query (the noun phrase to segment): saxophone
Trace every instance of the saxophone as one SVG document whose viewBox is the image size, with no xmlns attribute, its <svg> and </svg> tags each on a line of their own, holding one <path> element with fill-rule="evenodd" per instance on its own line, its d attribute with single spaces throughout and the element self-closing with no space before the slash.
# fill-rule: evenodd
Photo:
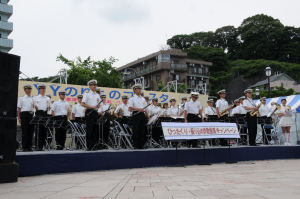
<svg viewBox="0 0 300 199">
<path fill-rule="evenodd" d="M 252 117 L 257 115 L 258 114 L 258 110 L 254 111 L 252 111 L 250 112 L 250 116 L 252 116 Z M 259 109 L 261 105 L 261 103 L 255 108 Z"/>
</svg>

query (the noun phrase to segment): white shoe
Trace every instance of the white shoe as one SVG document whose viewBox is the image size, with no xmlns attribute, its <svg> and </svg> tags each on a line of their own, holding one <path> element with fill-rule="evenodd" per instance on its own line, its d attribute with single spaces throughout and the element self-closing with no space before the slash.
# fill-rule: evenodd
<svg viewBox="0 0 300 199">
<path fill-rule="evenodd" d="M 287 141 L 286 143 L 285 141 L 284 145 L 288 145 Z"/>
</svg>

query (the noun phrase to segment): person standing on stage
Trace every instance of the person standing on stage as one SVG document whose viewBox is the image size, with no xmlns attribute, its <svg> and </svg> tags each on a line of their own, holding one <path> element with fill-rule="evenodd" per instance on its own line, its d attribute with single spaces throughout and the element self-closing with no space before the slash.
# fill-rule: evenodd
<svg viewBox="0 0 300 199">
<path fill-rule="evenodd" d="M 180 114 L 178 115 L 183 116 L 184 114 L 184 108 L 185 104 L 187 101 L 187 96 L 186 98 L 185 96 L 181 98 L 181 103 L 179 104 Z"/>
<path fill-rule="evenodd" d="M 218 93 L 220 97 L 221 98 L 217 100 L 216 105 L 216 110 L 217 114 L 221 121 L 224 121 L 228 115 L 228 111 L 232 108 L 234 107 L 229 107 L 227 100 L 225 99 L 226 95 L 226 90 L 224 89 L 219 91 L 218 92 Z"/>
<path fill-rule="evenodd" d="M 77 102 L 72 108 L 72 120 L 73 120 L 77 123 L 81 124 L 84 123 L 85 112 L 85 108 L 86 107 L 82 106 L 82 101 L 83 95 L 78 95 L 77 98 L 78 101 Z"/>
<path fill-rule="evenodd" d="M 72 110 L 72 120 L 78 124 L 79 125 L 83 124 L 85 120 L 84 118 L 85 116 L 85 109 L 82 105 L 82 101 L 83 95 L 78 95 L 77 98 L 77 103 L 73 105 Z M 79 140 L 77 136 L 75 137 L 76 149 L 81 149 L 82 147 L 82 145 Z"/>
<path fill-rule="evenodd" d="M 68 119 L 70 112 L 70 105 L 69 103 L 65 101 L 65 91 L 60 91 L 59 93 L 59 97 L 60 99 L 52 104 L 51 111 L 52 109 L 52 116 L 54 116 L 54 119 L 58 121 L 62 121 L 66 122 Z M 55 128 L 55 132 L 56 148 L 58 150 L 63 150 L 65 145 L 66 137 L 66 128 L 63 122 L 62 125 L 62 126 L 58 128 Z"/>
<path fill-rule="evenodd" d="M 159 99 L 156 98 L 152 99 L 152 106 L 151 104 L 148 108 L 148 111 L 149 119 L 155 115 L 160 114 L 161 114 L 161 110 L 162 111 L 160 107 L 158 105 L 158 100 Z"/>
<path fill-rule="evenodd" d="M 266 97 L 262 97 L 260 100 L 261 104 L 258 111 L 259 111 L 258 113 L 259 117 L 263 119 L 265 122 L 267 118 L 267 117 L 269 114 L 269 109 L 266 104 Z M 264 125 L 266 124 L 261 124 L 261 126 L 262 130 L 266 133 L 265 134 L 263 133 L 262 135 L 263 139 L 263 143 L 267 145 L 271 140 L 271 129 L 267 128 L 264 128 Z"/>
<path fill-rule="evenodd" d="M 100 106 L 100 96 L 96 91 L 97 84 L 97 80 L 89 80 L 88 84 L 90 91 L 86 93 L 83 95 L 82 104 L 86 109 L 85 116 L 86 114 L 86 118 L 87 129 L 86 136 L 87 150 L 92 150 L 98 140 L 97 139 L 97 127 L 96 122 L 98 118 L 98 116 L 97 111 Z"/>
<path fill-rule="evenodd" d="M 51 104 L 50 98 L 49 97 L 45 95 L 46 91 L 46 85 L 44 84 L 39 84 L 38 87 L 40 95 L 34 97 L 33 99 L 36 112 L 35 111 L 35 116 L 40 117 L 47 117 L 48 115 L 47 113 L 50 108 Z M 38 136 L 36 133 L 36 137 L 37 143 L 36 141 L 38 151 L 42 151 L 44 146 L 46 145 L 47 130 L 44 125 L 39 125 L 38 128 Z"/>
<path fill-rule="evenodd" d="M 143 148 L 146 141 L 146 134 L 147 130 L 146 125 L 147 117 L 146 119 L 146 114 L 148 114 L 147 105 L 146 101 L 145 101 L 144 97 L 141 96 L 141 90 L 142 86 L 140 84 L 136 84 L 133 86 L 134 96 L 129 99 L 128 105 L 129 107 L 129 111 L 132 111 L 133 135 L 133 144 L 134 148 L 138 149 L 142 149 Z"/>
<path fill-rule="evenodd" d="M 106 95 L 105 94 L 101 94 L 102 104 L 98 110 L 98 115 L 101 117 L 103 117 L 103 123 L 98 125 L 102 125 L 104 126 L 100 126 L 100 135 L 102 136 L 101 138 L 104 143 L 105 144 L 109 143 L 108 142 L 109 132 L 109 123 L 110 125 L 109 114 L 111 113 L 109 113 L 111 106 L 111 105 L 107 103 L 106 99 Z M 107 146 L 103 145 L 99 147 L 102 147 L 103 149 L 107 148 L 105 147 Z"/>
<path fill-rule="evenodd" d="M 252 89 L 246 89 L 244 92 L 246 96 L 246 98 L 243 102 L 243 106 L 247 112 L 246 116 L 246 120 L 248 127 L 249 140 L 249 144 L 252 146 L 256 146 L 257 125 L 257 117 L 256 115 L 252 116 L 249 114 L 253 111 L 258 111 L 258 108 L 260 107 L 256 107 L 256 105 L 252 99 Z"/>
<path fill-rule="evenodd" d="M 184 118 L 186 123 L 191 122 L 199 122 L 203 121 L 202 114 L 202 106 L 200 102 L 199 100 L 198 102 L 199 93 L 197 92 L 191 92 L 191 99 L 190 101 L 185 103 L 184 112 Z M 197 140 L 192 140 L 194 141 L 189 141 L 187 142 L 189 146 L 192 145 L 192 147 L 197 147 Z"/>
<path fill-rule="evenodd" d="M 118 105 L 114 113 L 115 117 L 120 118 L 121 118 L 121 123 L 124 124 L 128 124 L 129 120 L 129 119 L 131 116 L 131 112 L 129 111 L 128 100 L 128 96 L 124 95 L 123 97 L 122 95 L 122 103 Z"/>
<path fill-rule="evenodd" d="M 150 96 L 144 96 L 145 100 L 148 106 L 150 104 L 149 97 Z"/>
<path fill-rule="evenodd" d="M 276 112 L 277 113 L 279 118 L 280 118 L 279 122 L 279 126 L 282 128 L 283 138 L 284 136 L 285 145 L 290 145 L 290 129 L 292 125 L 293 127 L 292 115 L 292 111 L 290 106 L 286 106 L 287 101 L 285 100 L 287 99 L 282 99 L 281 102 L 282 105 L 280 107 Z"/>
<path fill-rule="evenodd" d="M 209 117 L 211 116 L 215 116 L 217 115 L 216 110 L 213 105 L 214 105 L 214 100 L 212 99 L 210 99 L 207 101 L 208 107 L 205 108 L 205 116 L 208 120 L 209 122 Z"/>
<path fill-rule="evenodd" d="M 156 98 L 152 99 L 152 104 L 153 105 L 149 106 L 148 113 L 149 117 L 148 118 L 150 119 L 154 117 L 159 117 L 162 113 L 163 110 L 158 106 L 157 107 L 158 101 L 158 100 L 159 99 Z M 159 127 L 156 125 L 152 124 L 152 138 L 157 142 L 159 142 L 159 140 L 162 135 L 162 131 L 161 127 Z"/>
<path fill-rule="evenodd" d="M 24 96 L 19 98 L 18 101 L 17 106 L 17 110 L 18 120 L 21 125 L 22 133 L 22 147 L 23 151 L 32 151 L 32 146 L 33 132 L 34 128 L 32 124 L 30 124 L 31 121 L 33 117 L 34 105 L 33 97 L 31 96 L 32 86 L 27 84 L 23 86 L 23 87 L 25 94 Z"/>
<path fill-rule="evenodd" d="M 219 91 L 218 92 L 220 99 L 217 100 L 216 105 L 216 112 L 220 121 L 224 122 L 225 121 L 229 114 L 229 112 L 228 112 L 231 108 L 231 106 L 230 108 L 226 99 L 225 100 L 226 94 L 226 90 L 224 89 Z M 219 139 L 220 141 L 220 145 L 223 146 L 227 146 L 227 140 L 225 139 Z"/>
<path fill-rule="evenodd" d="M 179 116 L 180 112 L 180 110 L 177 106 L 176 108 L 176 100 L 175 98 L 171 98 L 170 101 L 170 108 L 168 108 L 167 115 L 167 116 L 171 117 L 175 117 Z"/>
</svg>

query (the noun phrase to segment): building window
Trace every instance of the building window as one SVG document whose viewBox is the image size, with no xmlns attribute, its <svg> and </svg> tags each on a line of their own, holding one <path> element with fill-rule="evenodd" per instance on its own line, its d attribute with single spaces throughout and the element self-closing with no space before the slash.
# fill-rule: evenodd
<svg viewBox="0 0 300 199">
<path fill-rule="evenodd" d="M 161 76 L 160 75 L 156 75 L 156 80 L 158 83 L 161 79 Z"/>
<path fill-rule="evenodd" d="M 165 62 L 170 63 L 170 54 L 162 54 L 158 55 L 158 63 Z"/>
</svg>

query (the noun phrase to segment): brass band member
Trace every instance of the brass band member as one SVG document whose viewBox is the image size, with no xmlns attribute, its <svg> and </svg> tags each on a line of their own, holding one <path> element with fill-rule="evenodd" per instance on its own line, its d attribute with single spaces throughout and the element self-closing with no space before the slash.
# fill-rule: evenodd
<svg viewBox="0 0 300 199">
<path fill-rule="evenodd" d="M 216 111 L 218 116 L 221 121 L 225 121 L 225 120 L 228 116 L 230 108 L 226 99 L 225 100 L 226 94 L 226 90 L 225 89 L 218 91 L 218 92 L 220 99 L 217 100 L 216 105 Z M 219 139 L 220 141 L 220 145 L 223 146 L 227 146 L 227 140 L 225 139 Z"/>
<path fill-rule="evenodd" d="M 84 122 L 85 113 L 85 109 L 83 105 L 82 107 L 82 101 L 83 95 L 78 95 L 77 98 L 78 101 L 77 102 L 72 108 L 72 120 L 73 120 L 78 123 L 80 124 Z"/>
<path fill-rule="evenodd" d="M 46 89 L 46 85 L 44 84 L 39 84 L 38 87 L 40 95 L 34 97 L 33 100 L 34 100 L 34 104 L 36 111 L 35 115 L 38 117 L 47 117 L 47 112 L 50 108 L 51 103 L 50 98 L 45 95 Z M 36 135 L 37 145 L 37 150 L 40 151 L 42 150 L 46 143 L 47 130 L 44 125 L 39 125 L 38 128 L 39 128 L 38 133 L 40 135 Z"/>
<path fill-rule="evenodd" d="M 121 119 L 121 123 L 126 124 L 128 124 L 129 120 L 129 119 L 131 116 L 131 112 L 129 111 L 128 100 L 128 96 L 124 95 L 123 97 L 122 95 L 122 103 L 118 105 L 116 109 L 114 114 L 115 116 L 116 117 Z"/>
<path fill-rule="evenodd" d="M 210 99 L 207 101 L 208 107 L 205 108 L 205 116 L 208 120 L 209 122 L 209 117 L 212 116 L 216 116 L 217 114 L 216 110 L 213 105 L 214 105 L 214 100 L 212 99 Z"/>
<path fill-rule="evenodd" d="M 184 116 L 184 108 L 187 101 L 187 97 L 185 96 L 184 95 L 181 99 L 181 103 L 179 105 L 180 112 L 180 116 Z"/>
<path fill-rule="evenodd" d="M 137 84 L 133 86 L 134 96 L 130 98 L 128 103 L 129 109 L 129 111 L 132 111 L 132 119 L 133 129 L 132 127 L 133 133 L 133 144 L 134 148 L 141 149 L 143 148 L 146 141 L 146 131 L 147 133 L 146 122 L 147 120 L 146 115 L 148 111 L 147 108 L 147 104 L 145 100 L 141 95 L 141 90 L 142 86 L 139 84 Z"/>
<path fill-rule="evenodd" d="M 97 110 L 100 106 L 100 98 L 99 94 L 96 93 L 97 81 L 95 80 L 91 80 L 87 83 L 90 89 L 91 90 L 83 95 L 82 104 L 86 109 L 86 119 L 87 129 L 86 136 L 87 150 L 92 150 L 94 146 L 97 142 L 97 135 L 98 137 L 96 122 L 98 117 Z"/>
<path fill-rule="evenodd" d="M 170 107 L 167 112 L 167 115 L 171 117 L 176 117 L 180 115 L 180 111 L 179 107 L 176 107 L 176 100 L 175 98 L 171 98 L 170 101 Z"/>
<path fill-rule="evenodd" d="M 59 97 L 60 99 L 52 104 L 51 111 L 52 109 L 52 116 L 54 116 L 55 120 L 62 121 L 67 121 L 70 111 L 69 112 L 70 106 L 70 104 L 69 103 L 65 101 L 65 91 L 60 91 L 59 93 Z M 65 126 L 63 126 L 59 128 L 55 128 L 55 138 L 57 147 L 55 148 L 58 150 L 63 150 L 65 145 L 66 137 L 66 130 Z"/>
<path fill-rule="evenodd" d="M 149 100 L 149 96 L 144 96 L 145 102 L 146 100 L 147 105 L 150 104 Z"/>
<path fill-rule="evenodd" d="M 241 114 L 246 114 L 245 109 L 241 106 L 240 99 L 236 99 L 234 100 L 235 106 L 232 110 L 231 112 L 231 116 L 234 116 L 238 114 L 240 115 Z"/>
<path fill-rule="evenodd" d="M 100 117 L 104 117 L 103 120 L 104 118 L 103 128 L 100 128 L 100 134 L 102 137 L 104 143 L 108 143 L 109 131 L 109 123 L 110 125 L 109 114 L 111 113 L 109 113 L 111 105 L 107 103 L 106 99 L 106 95 L 105 94 L 101 94 L 102 103 L 99 109 L 98 110 L 98 114 Z M 105 149 L 107 147 L 105 146 L 99 146 Z"/>
<path fill-rule="evenodd" d="M 148 111 L 149 119 L 153 116 L 161 113 L 162 110 L 161 109 L 158 105 L 158 98 L 154 98 L 153 100 L 152 98 L 152 105 L 149 106 Z"/>
<path fill-rule="evenodd" d="M 23 87 L 25 94 L 24 96 L 19 98 L 18 101 L 17 108 L 18 120 L 21 125 L 22 133 L 22 147 L 23 151 L 32 151 L 32 147 L 33 131 L 34 130 L 33 125 L 30 124 L 31 119 L 32 121 L 33 116 L 34 104 L 33 99 L 31 95 L 32 88 L 31 85 L 26 84 Z"/>
<path fill-rule="evenodd" d="M 200 102 L 199 100 L 198 102 L 198 97 L 199 93 L 195 92 L 191 92 L 191 100 L 185 104 L 184 110 L 184 114 L 185 122 L 200 122 L 204 119 L 200 118 L 202 117 L 202 106 Z M 188 141 L 188 146 L 192 145 L 192 147 L 197 147 L 197 141 L 195 140 L 191 141 Z"/>
<path fill-rule="evenodd" d="M 267 105 L 266 104 L 266 97 L 262 97 L 260 100 L 261 105 L 260 106 L 258 111 L 259 111 L 258 113 L 259 117 L 260 117 L 265 120 L 266 120 L 266 119 L 269 114 L 269 109 Z M 265 134 L 263 133 L 262 135 L 263 139 L 263 143 L 266 144 L 268 144 L 269 141 L 271 141 L 271 129 L 267 128 L 264 128 L 264 124 L 261 124 L 262 131 L 263 129 L 265 133 Z"/>
<path fill-rule="evenodd" d="M 149 107 L 148 111 L 149 119 L 153 117 L 157 117 L 161 116 L 161 115 L 163 111 L 158 105 L 157 107 L 158 103 L 158 99 L 157 98 L 153 98 L 155 99 L 152 99 L 152 105 L 150 106 Z M 153 125 L 152 128 L 152 138 L 157 142 L 159 141 L 161 134 L 162 136 L 162 131 L 161 127 L 156 126 L 158 125 Z"/>
<path fill-rule="evenodd" d="M 258 116 L 254 115 L 252 117 L 250 113 L 254 111 L 258 111 L 258 108 L 260 107 L 256 107 L 256 105 L 252 99 L 252 89 L 246 89 L 244 92 L 246 96 L 246 98 L 243 102 L 243 106 L 247 112 L 246 117 L 246 119 L 248 127 L 249 140 L 249 144 L 252 146 L 256 146 L 257 124 L 257 117 Z"/>
<path fill-rule="evenodd" d="M 293 127 L 293 122 L 291 118 L 292 118 L 292 111 L 290 106 L 286 106 L 287 101 L 285 100 L 287 99 L 282 99 L 281 101 L 282 105 L 280 106 L 279 110 L 276 111 L 280 119 L 279 121 L 279 125 L 282 129 L 283 137 L 284 137 L 285 145 L 290 145 L 290 129 L 292 125 Z"/>
<path fill-rule="evenodd" d="M 218 117 L 222 120 L 226 118 L 227 116 L 228 118 L 228 111 L 229 106 L 227 100 L 225 99 L 226 95 L 226 90 L 223 89 L 223 90 L 218 91 L 218 92 L 220 99 L 217 100 L 216 105 L 216 110 Z"/>
</svg>

